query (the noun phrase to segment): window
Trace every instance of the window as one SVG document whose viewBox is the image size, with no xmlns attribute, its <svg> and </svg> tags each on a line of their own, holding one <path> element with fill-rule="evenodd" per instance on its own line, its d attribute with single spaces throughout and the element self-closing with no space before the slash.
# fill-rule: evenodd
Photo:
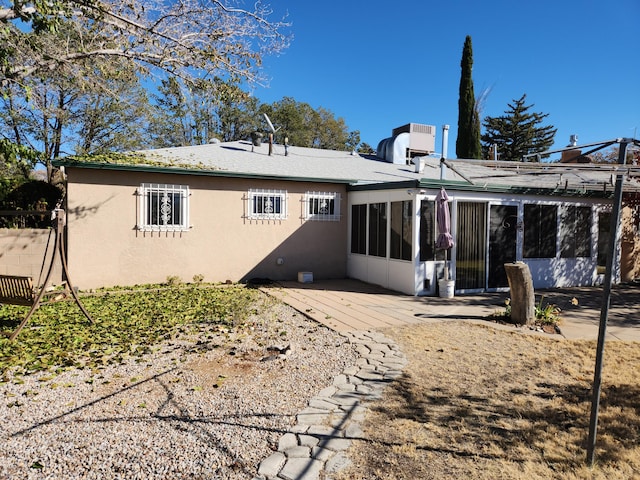
<svg viewBox="0 0 640 480">
<path fill-rule="evenodd" d="M 367 204 L 360 204 L 358 205 L 352 205 L 351 212 L 351 253 L 360 254 L 366 254 L 366 226 Z"/>
<path fill-rule="evenodd" d="M 591 230 L 592 220 L 590 207 L 570 206 L 562 206 L 561 211 L 560 231 L 561 239 L 561 258 L 591 257 Z"/>
<path fill-rule="evenodd" d="M 248 194 L 248 214 L 249 218 L 254 219 L 282 220 L 287 218 L 287 192 L 282 190 L 250 190 Z"/>
<path fill-rule="evenodd" d="M 305 217 L 308 220 L 323 221 L 340 221 L 340 193 L 306 192 L 304 199 L 305 205 Z"/>
<path fill-rule="evenodd" d="M 420 208 L 420 262 L 435 260 L 435 240 L 436 236 L 435 229 L 435 203 L 431 200 L 422 200 Z"/>
<path fill-rule="evenodd" d="M 406 201 L 392 202 L 391 207 L 390 225 L 391 229 L 390 250 L 390 258 L 405 260 L 412 260 L 412 233 L 413 203 L 410 199 Z"/>
<path fill-rule="evenodd" d="M 368 254 L 372 256 L 386 257 L 386 232 L 387 228 L 386 203 L 375 203 L 369 205 L 369 247 Z"/>
<path fill-rule="evenodd" d="M 526 258 L 554 258 L 556 254 L 557 230 L 557 206 L 548 205 L 524 204 L 524 233 L 523 256 Z"/>
<path fill-rule="evenodd" d="M 603 268 L 606 267 L 606 262 L 608 255 L 610 234 L 611 212 L 607 211 L 601 211 L 598 215 L 598 237 L 597 246 L 598 248 L 597 265 L 603 274 L 604 272 Z"/>
<path fill-rule="evenodd" d="M 189 231 L 189 186 L 164 184 L 142 183 L 138 193 L 140 204 L 138 229 L 145 231 Z"/>
</svg>

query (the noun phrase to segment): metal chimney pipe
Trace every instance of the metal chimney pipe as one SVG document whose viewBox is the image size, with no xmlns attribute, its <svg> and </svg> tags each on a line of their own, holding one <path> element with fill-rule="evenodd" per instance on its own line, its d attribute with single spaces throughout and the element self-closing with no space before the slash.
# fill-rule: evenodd
<svg viewBox="0 0 640 480">
<path fill-rule="evenodd" d="M 446 166 L 444 162 L 446 160 L 448 151 L 448 137 L 449 125 L 444 124 L 442 128 L 443 132 L 442 133 L 442 154 L 441 161 L 440 165 L 441 169 L 440 179 L 443 180 L 446 178 Z"/>
<path fill-rule="evenodd" d="M 574 134 L 573 134 L 571 135 L 570 136 L 570 141 L 569 146 L 577 146 L 578 135 Z"/>
</svg>

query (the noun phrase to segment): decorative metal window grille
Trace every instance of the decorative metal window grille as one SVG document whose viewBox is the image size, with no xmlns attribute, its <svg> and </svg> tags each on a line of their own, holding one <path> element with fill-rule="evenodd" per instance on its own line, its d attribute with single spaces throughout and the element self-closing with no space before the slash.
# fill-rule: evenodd
<svg viewBox="0 0 640 480">
<path fill-rule="evenodd" d="M 304 198 L 305 208 L 304 208 L 306 220 L 325 221 L 339 221 L 341 217 L 340 212 L 340 193 L 314 192 L 306 192 Z"/>
<path fill-rule="evenodd" d="M 263 190 L 251 189 L 248 194 L 248 216 L 252 219 L 281 220 L 286 219 L 288 214 L 287 207 L 287 192 L 283 190 Z"/>
<path fill-rule="evenodd" d="M 189 231 L 189 186 L 164 184 L 142 183 L 138 193 L 140 203 L 138 229 L 145 231 Z"/>
</svg>

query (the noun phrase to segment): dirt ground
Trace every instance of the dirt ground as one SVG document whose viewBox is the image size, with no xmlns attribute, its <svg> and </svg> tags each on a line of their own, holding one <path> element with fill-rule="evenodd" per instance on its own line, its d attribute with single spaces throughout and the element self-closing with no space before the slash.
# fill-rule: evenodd
<svg viewBox="0 0 640 480">
<path fill-rule="evenodd" d="M 553 335 L 528 335 L 460 321 L 450 321 L 423 326 L 399 327 L 383 332 L 397 341 L 409 360 L 403 375 L 387 389 L 382 400 L 372 403 L 360 437 L 354 439 L 348 454 L 353 464 L 334 477 L 338 480 L 475 478 L 480 479 L 621 479 L 640 478 L 640 343 L 610 342 L 606 343 L 595 467 L 586 466 L 586 451 L 590 417 L 596 345 L 593 341 L 569 341 Z"/>
</svg>

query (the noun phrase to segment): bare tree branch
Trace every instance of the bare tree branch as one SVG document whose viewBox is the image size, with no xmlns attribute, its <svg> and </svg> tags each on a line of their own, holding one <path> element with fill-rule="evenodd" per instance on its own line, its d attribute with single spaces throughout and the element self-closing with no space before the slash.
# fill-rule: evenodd
<svg viewBox="0 0 640 480">
<path fill-rule="evenodd" d="M 251 10 L 239 9 L 230 0 L 226 2 L 215 0 L 182 0 L 174 2 L 159 0 L 108 0 L 104 2 L 91 0 L 42 2 L 37 0 L 30 4 L 0 9 L 0 21 L 7 27 L 0 31 L 0 59 L 2 63 L 0 74 L 0 85 L 6 87 L 8 83 L 18 83 L 30 76 L 47 75 L 60 68 L 93 57 L 117 57 L 129 59 L 145 72 L 157 71 L 175 75 L 190 83 L 202 78 L 225 76 L 257 83 L 262 81 L 259 70 L 263 56 L 270 53 L 278 53 L 287 47 L 290 39 L 284 31 L 289 25 L 281 21 L 271 21 L 272 10 L 258 1 Z M 71 50 L 68 45 L 41 45 L 35 38 L 42 29 L 55 30 L 63 23 L 70 23 L 95 38 L 100 36 L 105 39 L 103 47 Z M 19 20 L 32 26 L 31 32 L 15 25 Z"/>
</svg>

